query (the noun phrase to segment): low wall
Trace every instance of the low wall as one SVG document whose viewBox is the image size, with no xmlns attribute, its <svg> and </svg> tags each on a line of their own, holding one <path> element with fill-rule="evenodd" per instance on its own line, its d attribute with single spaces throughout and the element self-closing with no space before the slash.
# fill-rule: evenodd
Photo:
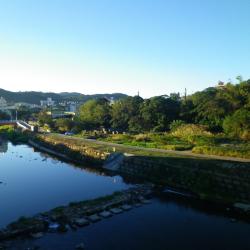
<svg viewBox="0 0 250 250">
<path fill-rule="evenodd" d="M 71 158 L 64 154 L 60 153 L 56 151 L 40 145 L 40 144 L 35 142 L 31 140 L 30 141 L 29 139 L 28 144 L 39 150 L 50 154 L 56 156 L 60 158 L 62 158 L 66 160 L 72 160 Z"/>
<path fill-rule="evenodd" d="M 191 191 L 199 195 L 201 198 L 229 202 L 237 202 L 250 203 L 250 163 L 217 160 L 196 158 L 190 158 L 154 156 L 131 156 L 119 154 L 114 157 L 109 153 L 98 150 L 82 144 L 77 145 L 65 139 L 61 139 L 53 140 L 52 138 L 44 136 L 33 140 L 37 148 L 44 151 L 75 162 L 82 163 L 87 162 L 119 173 L 122 175 L 128 175 L 134 177 L 160 185 L 166 186 L 166 185 Z"/>
<path fill-rule="evenodd" d="M 199 194 L 201 198 L 207 199 L 250 203 L 250 167 L 249 163 L 240 163 L 200 159 L 157 157 L 149 157 L 131 156 L 129 157 L 125 157 L 122 163 L 117 169 L 120 173 L 134 176 L 163 185 L 169 185 L 178 188 L 186 189 Z"/>
<path fill-rule="evenodd" d="M 73 145 L 50 140 L 49 138 L 43 137 L 35 137 L 29 140 L 29 144 L 37 149 L 67 160 L 78 163 L 82 164 L 83 163 L 89 163 L 94 164 L 98 166 L 102 166 L 109 155 L 110 154 L 104 153 L 106 152 L 101 152 L 92 148 L 84 146 L 85 145 L 79 146 Z"/>
</svg>

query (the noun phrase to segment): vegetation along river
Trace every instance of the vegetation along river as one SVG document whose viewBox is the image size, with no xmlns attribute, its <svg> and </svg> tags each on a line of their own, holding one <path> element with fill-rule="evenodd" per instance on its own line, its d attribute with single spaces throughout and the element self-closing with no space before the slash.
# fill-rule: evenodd
<svg viewBox="0 0 250 250">
<path fill-rule="evenodd" d="M 192 201 L 173 198 L 162 195 L 153 198 L 152 203 L 129 211 L 80 229 L 76 231 L 70 231 L 65 234 L 48 234 L 37 240 L 18 240 L 13 243 L 13 249 L 27 249 L 35 245 L 43 249 L 74 249 L 77 244 L 83 241 L 87 249 L 117 249 L 121 250 L 134 249 L 193 249 L 225 249 L 229 250 L 237 249 L 250 250 L 250 224 L 233 219 L 227 213 L 213 205 Z M 77 201 L 99 197 L 120 190 L 129 188 L 133 184 L 127 183 L 119 176 L 108 176 L 101 172 L 86 168 L 81 169 L 72 164 L 62 162 L 45 154 L 34 151 L 32 147 L 25 145 L 13 145 L 5 140 L 0 142 L 0 199 L 0 228 L 21 216 L 30 216 L 73 201 Z"/>
</svg>

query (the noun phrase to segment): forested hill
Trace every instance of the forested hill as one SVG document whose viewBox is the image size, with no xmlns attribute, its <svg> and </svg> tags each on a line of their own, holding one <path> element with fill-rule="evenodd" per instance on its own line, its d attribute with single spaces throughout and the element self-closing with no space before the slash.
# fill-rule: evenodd
<svg viewBox="0 0 250 250">
<path fill-rule="evenodd" d="M 119 93 L 107 94 L 102 94 L 86 95 L 79 93 L 74 92 L 72 93 L 68 92 L 58 93 L 54 93 L 50 92 L 48 93 L 31 91 L 23 92 L 13 92 L 2 89 L 0 89 L 0 97 L 6 98 L 7 102 L 13 103 L 20 102 L 24 102 L 32 104 L 40 104 L 40 100 L 44 100 L 48 98 L 49 97 L 56 101 L 79 101 L 84 102 L 90 99 L 95 99 L 103 97 L 109 98 L 113 97 L 115 101 L 116 100 L 127 96 L 127 95 Z"/>
</svg>

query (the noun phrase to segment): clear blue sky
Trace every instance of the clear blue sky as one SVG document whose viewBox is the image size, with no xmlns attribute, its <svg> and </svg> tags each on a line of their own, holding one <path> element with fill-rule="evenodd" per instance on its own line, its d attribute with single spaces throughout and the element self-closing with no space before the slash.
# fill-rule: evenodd
<svg viewBox="0 0 250 250">
<path fill-rule="evenodd" d="M 174 92 L 184 92 L 185 86 L 189 93 L 215 85 L 218 80 L 226 81 L 231 78 L 232 80 L 238 75 L 242 75 L 244 79 L 250 78 L 250 20 L 249 16 L 250 0 L 211 0 L 207 1 L 193 0 L 73 0 L 0 0 L 0 88 L 5 88 L 11 90 L 36 90 L 60 92 L 65 91 L 77 91 L 88 94 L 93 93 L 103 93 L 122 92 L 133 95 L 139 90 L 142 96 L 146 97 Z"/>
</svg>

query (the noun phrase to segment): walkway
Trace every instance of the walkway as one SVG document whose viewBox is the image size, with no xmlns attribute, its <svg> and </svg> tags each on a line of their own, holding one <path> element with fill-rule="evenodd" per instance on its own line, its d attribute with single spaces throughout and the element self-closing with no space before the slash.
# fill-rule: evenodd
<svg viewBox="0 0 250 250">
<path fill-rule="evenodd" d="M 88 142 L 92 142 L 96 144 L 109 146 L 112 147 L 118 147 L 126 149 L 134 149 L 141 150 L 149 152 L 153 152 L 164 153 L 172 154 L 182 156 L 193 157 L 209 159 L 220 160 L 228 161 L 241 162 L 245 162 L 250 163 L 250 159 L 248 159 L 233 157 L 222 156 L 212 155 L 197 154 L 190 152 L 192 151 L 182 151 L 168 150 L 153 148 L 147 148 L 135 146 L 131 146 L 120 144 L 108 142 L 100 141 L 94 139 L 90 139 L 78 138 L 71 136 L 59 135 L 65 137 L 69 137 L 69 138 L 83 141 Z"/>
</svg>

